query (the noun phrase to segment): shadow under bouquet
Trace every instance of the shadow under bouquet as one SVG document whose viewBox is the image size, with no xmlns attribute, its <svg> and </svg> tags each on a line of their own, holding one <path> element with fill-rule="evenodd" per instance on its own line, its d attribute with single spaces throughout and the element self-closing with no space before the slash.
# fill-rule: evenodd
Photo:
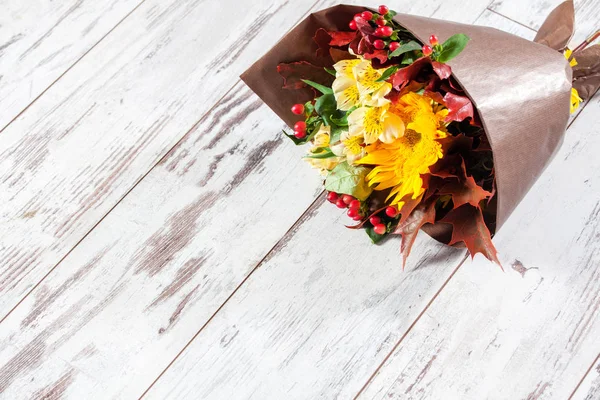
<svg viewBox="0 0 600 400">
<path fill-rule="evenodd" d="M 444 244 L 466 246 L 472 256 L 479 253 L 500 264 L 491 238 L 536 180 L 561 144 L 569 117 L 582 101 L 577 86 L 588 98 L 598 86 L 597 48 L 582 54 L 591 66 L 574 78 L 572 69 L 577 65 L 576 56 L 566 46 L 573 30 L 573 2 L 566 2 L 554 11 L 532 42 L 495 29 L 398 14 L 383 5 L 376 10 L 342 5 L 311 14 L 247 71 L 241 77 L 294 131 L 286 134 L 296 145 L 309 145 L 305 159 L 323 175 L 328 200 L 345 211 L 353 223 L 349 228 L 364 229 L 374 243 L 390 235 L 401 235 L 401 251 L 405 262 L 420 228 Z"/>
</svg>

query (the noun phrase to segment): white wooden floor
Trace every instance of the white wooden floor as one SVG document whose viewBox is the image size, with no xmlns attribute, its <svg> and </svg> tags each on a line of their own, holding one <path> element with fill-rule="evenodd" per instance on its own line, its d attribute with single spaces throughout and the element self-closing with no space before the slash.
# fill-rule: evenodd
<svg viewBox="0 0 600 400">
<path fill-rule="evenodd" d="M 403 273 L 397 240 L 373 248 L 366 235 L 345 229 L 345 215 L 324 201 L 319 176 L 299 157 L 304 152 L 279 134 L 283 124 L 237 77 L 308 13 L 335 4 L 334 0 L 63 0 L 0 0 L 0 399 L 318 399 L 381 398 L 418 399 L 600 399 L 600 133 L 600 99 L 594 97 L 572 121 L 562 150 L 495 240 L 506 272 L 479 257 L 469 260 L 463 250 L 445 248 L 421 233 Z M 397 11 L 496 27 L 530 39 L 558 0 L 396 0 L 388 4 Z M 596 0 L 576 0 L 577 44 L 600 25 L 600 3 Z M 349 3 L 376 6 L 378 1 L 356 0 Z"/>
</svg>

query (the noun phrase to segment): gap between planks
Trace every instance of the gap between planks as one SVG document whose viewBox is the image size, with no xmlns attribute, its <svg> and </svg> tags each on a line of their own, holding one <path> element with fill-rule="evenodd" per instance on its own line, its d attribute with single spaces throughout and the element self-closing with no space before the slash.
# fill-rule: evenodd
<svg viewBox="0 0 600 400">
<path fill-rule="evenodd" d="M 600 360 L 600 352 L 583 375 L 570 395 L 568 399 L 570 400 L 574 397 L 578 390 L 589 374 L 594 367 Z"/>
<path fill-rule="evenodd" d="M 4 127 L 0 128 L 0 134 L 26 111 L 65 75 L 85 57 L 89 53 L 109 35 L 124 21 L 138 9 L 146 0 L 141 0 L 139 4 L 138 4 L 121 19 L 95 43 L 77 59 L 43 90 L 9 121 Z M 0 324 L 4 319 L 12 310 L 0 321 Z"/>
<path fill-rule="evenodd" d="M 72 248 L 68 250 L 65 254 L 16 304 L 10 311 L 0 319 L 0 324 L 6 320 L 19 306 L 26 299 L 33 293 L 35 289 L 41 285 L 44 281 L 80 244 L 137 186 L 140 182 L 170 154 L 198 125 L 201 121 L 209 115 L 214 109 L 242 80 L 236 79 L 232 86 L 212 105 L 208 111 L 201 115 L 199 119 L 178 139 L 174 145 L 167 149 L 140 177 L 106 213 L 100 217 L 98 221 L 78 240 Z M 124 17 L 87 51 L 70 66 L 54 81 L 21 111 L 5 126 L 0 130 L 0 134 L 13 122 L 20 116 L 58 81 L 81 60 L 136 10 L 147 0 L 143 0 Z M 291 30 L 311 12 L 315 6 L 320 0 L 316 0 L 307 10 L 285 34 Z"/>
</svg>

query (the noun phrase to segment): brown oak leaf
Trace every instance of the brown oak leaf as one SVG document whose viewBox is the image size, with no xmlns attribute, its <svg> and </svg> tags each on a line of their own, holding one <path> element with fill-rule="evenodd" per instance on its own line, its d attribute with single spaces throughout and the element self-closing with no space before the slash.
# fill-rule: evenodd
<svg viewBox="0 0 600 400">
<path fill-rule="evenodd" d="M 454 208 L 458 208 L 465 204 L 470 204 L 475 207 L 479 207 L 480 202 L 485 199 L 489 198 L 494 194 L 485 190 L 476 183 L 472 176 L 467 176 L 464 160 L 461 159 L 461 166 L 459 180 L 453 180 L 446 183 L 439 191 L 439 195 L 451 195 L 454 204 Z"/>
<path fill-rule="evenodd" d="M 402 236 L 401 247 L 401 252 L 403 259 L 403 270 L 407 259 L 419 231 L 422 226 L 428 223 L 435 223 L 435 201 L 432 200 L 418 205 L 405 221 L 400 223 L 392 233 L 395 234 L 399 234 Z"/>
<path fill-rule="evenodd" d="M 491 236 L 483 218 L 481 209 L 468 204 L 462 206 L 451 211 L 442 219 L 438 222 L 450 224 L 453 228 L 451 241 L 448 243 L 451 245 L 462 242 L 465 244 L 470 253 L 472 258 L 478 253 L 482 253 L 487 259 L 496 263 L 502 268 L 502 266 L 497 256 L 497 251 L 492 242 Z"/>
</svg>

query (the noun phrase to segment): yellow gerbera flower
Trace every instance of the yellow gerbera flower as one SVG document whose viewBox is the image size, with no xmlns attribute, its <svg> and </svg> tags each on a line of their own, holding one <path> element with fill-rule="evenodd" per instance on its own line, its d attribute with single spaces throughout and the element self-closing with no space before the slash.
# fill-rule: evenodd
<svg viewBox="0 0 600 400">
<path fill-rule="evenodd" d="M 384 97 L 390 92 L 392 87 L 390 83 L 378 80 L 384 71 L 374 69 L 370 61 L 359 58 L 356 59 L 340 61 L 333 66 L 336 72 L 336 78 L 333 83 L 332 88 L 337 103 L 338 109 L 345 111 L 361 105 L 380 106 L 390 101 Z"/>
<path fill-rule="evenodd" d="M 398 102 L 394 105 L 394 110 L 402 119 L 407 124 L 405 128 L 411 129 L 419 133 L 433 137 L 442 138 L 446 136 L 443 122 L 448 113 L 447 109 L 441 107 L 428 98 L 413 92 L 409 92 L 401 97 Z"/>
<path fill-rule="evenodd" d="M 391 143 L 378 142 L 365 148 L 368 155 L 357 161 L 358 164 L 374 165 L 374 167 L 367 176 L 370 185 L 376 190 L 392 189 L 386 200 L 392 199 L 390 205 L 396 205 L 400 211 L 404 203 L 402 199 L 409 194 L 414 200 L 424 192 L 421 174 L 429 173 L 429 167 L 436 163 L 443 155 L 441 144 L 436 140 L 434 136 L 423 134 L 413 130 L 407 130 L 404 136 Z"/>
<path fill-rule="evenodd" d="M 401 118 L 390 109 L 390 104 L 386 104 L 380 107 L 361 107 L 356 109 L 348 116 L 349 132 L 351 136 L 363 136 L 365 144 L 371 144 L 378 140 L 388 143 L 392 142 L 403 135 L 405 130 L 405 125 Z"/>
<path fill-rule="evenodd" d="M 573 87 L 571 91 L 571 96 L 570 113 L 574 113 L 578 108 L 580 104 L 583 100 L 580 97 L 577 90 Z"/>
</svg>

